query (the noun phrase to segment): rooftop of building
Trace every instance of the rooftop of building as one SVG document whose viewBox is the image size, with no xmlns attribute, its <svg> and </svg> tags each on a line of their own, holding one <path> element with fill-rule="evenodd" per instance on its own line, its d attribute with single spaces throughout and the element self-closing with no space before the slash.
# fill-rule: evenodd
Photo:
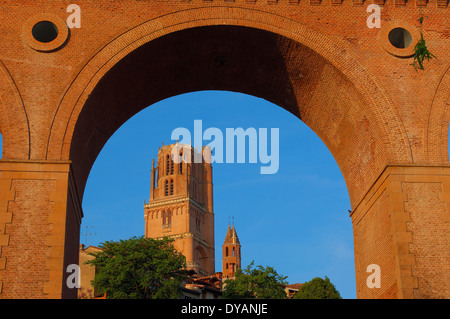
<svg viewBox="0 0 450 319">
<path fill-rule="evenodd" d="M 236 244 L 240 245 L 240 242 L 235 228 L 233 224 L 233 226 L 229 225 L 228 228 L 227 232 L 225 237 L 224 244 Z"/>
</svg>

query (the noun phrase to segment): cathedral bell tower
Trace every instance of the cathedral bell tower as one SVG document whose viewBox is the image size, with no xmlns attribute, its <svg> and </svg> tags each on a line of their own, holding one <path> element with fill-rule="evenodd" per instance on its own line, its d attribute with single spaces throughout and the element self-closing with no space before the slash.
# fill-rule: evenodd
<svg viewBox="0 0 450 319">
<path fill-rule="evenodd" d="M 234 278 L 236 273 L 237 269 L 241 268 L 241 247 L 240 242 L 235 229 L 234 224 L 232 227 L 229 225 L 226 236 L 224 242 L 222 246 L 223 254 L 223 264 L 222 273 L 223 279 L 230 279 Z"/>
<path fill-rule="evenodd" d="M 151 174 L 151 188 L 149 204 L 144 203 L 145 219 L 145 237 L 156 238 L 168 237 L 174 239 L 174 247 L 186 257 L 187 268 L 193 270 L 202 275 L 210 275 L 215 273 L 214 223 L 213 204 L 213 193 L 211 155 L 210 147 L 202 147 L 203 158 L 199 161 L 201 154 L 190 145 L 176 143 L 171 145 L 163 146 L 159 149 L 156 166 L 153 159 Z M 178 158 L 174 157 L 178 154 Z"/>
</svg>

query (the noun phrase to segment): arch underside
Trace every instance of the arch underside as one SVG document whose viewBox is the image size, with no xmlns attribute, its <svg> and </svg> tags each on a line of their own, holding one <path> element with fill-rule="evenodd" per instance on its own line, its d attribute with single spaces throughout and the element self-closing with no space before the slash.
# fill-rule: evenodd
<svg viewBox="0 0 450 319">
<path fill-rule="evenodd" d="M 359 198 L 366 189 L 368 180 L 373 180 L 392 155 L 385 146 L 389 144 L 388 137 L 382 135 L 385 129 L 369 108 L 367 103 L 352 83 L 332 64 L 308 47 L 271 32 L 238 26 L 209 26 L 189 29 L 158 38 L 138 48 L 126 56 L 103 76 L 90 95 L 78 117 L 72 140 L 70 156 L 81 195 L 90 170 L 97 156 L 107 141 L 121 125 L 139 111 L 160 100 L 184 93 L 203 90 L 224 90 L 244 93 L 263 98 L 284 108 L 304 121 L 327 145 L 340 167 L 347 182 L 351 198 Z"/>
</svg>

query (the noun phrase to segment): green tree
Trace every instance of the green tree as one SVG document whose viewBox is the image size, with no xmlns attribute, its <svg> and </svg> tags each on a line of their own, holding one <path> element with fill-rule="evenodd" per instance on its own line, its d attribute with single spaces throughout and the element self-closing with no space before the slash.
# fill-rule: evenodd
<svg viewBox="0 0 450 319">
<path fill-rule="evenodd" d="M 245 270 L 237 269 L 235 279 L 230 279 L 225 281 L 222 298 L 227 299 L 285 299 L 287 296 L 283 287 L 288 283 L 284 280 L 287 278 L 280 275 L 271 267 L 267 267 L 259 266 L 253 269 L 254 262 L 252 261 Z"/>
<path fill-rule="evenodd" d="M 102 251 L 91 253 L 95 258 L 86 263 L 96 266 L 96 274 L 92 284 L 99 292 L 106 293 L 107 298 L 116 299 L 171 299 L 180 297 L 180 284 L 186 277 L 185 257 L 173 248 L 172 240 L 166 239 L 159 240 L 141 237 L 133 237 L 127 240 L 113 241 L 107 241 L 101 244 Z"/>
<path fill-rule="evenodd" d="M 335 287 L 330 281 L 328 277 L 325 276 L 325 279 L 320 278 L 318 277 L 314 278 L 310 281 L 305 283 L 300 287 L 298 292 L 294 294 L 293 299 L 342 299 L 339 292 Z"/>
</svg>

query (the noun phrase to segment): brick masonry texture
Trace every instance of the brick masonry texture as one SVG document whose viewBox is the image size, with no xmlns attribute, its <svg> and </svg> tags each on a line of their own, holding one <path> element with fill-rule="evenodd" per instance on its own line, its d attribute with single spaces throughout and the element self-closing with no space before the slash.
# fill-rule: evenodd
<svg viewBox="0 0 450 319">
<path fill-rule="evenodd" d="M 449 298 L 449 274 L 448 140 L 450 92 L 450 13 L 447 0 L 416 1 L 382 0 L 369 1 L 353 0 L 240 0 L 230 1 L 178 0 L 78 1 L 81 11 L 81 29 L 65 29 L 68 2 L 60 0 L 0 1 L 0 129 L 3 139 L 3 158 L 0 163 L 0 298 L 14 298 L 19 296 L 56 298 L 77 296 L 62 287 L 64 264 L 77 259 L 79 228 L 84 187 L 94 161 L 109 137 L 132 116 L 151 104 L 174 95 L 199 90 L 227 90 L 245 93 L 269 100 L 297 116 L 323 140 L 338 163 L 347 184 L 352 207 L 358 298 Z M 397 26 L 407 27 L 415 39 L 422 33 L 431 52 L 439 58 L 425 63 L 425 70 L 414 70 L 407 52 L 393 48 L 385 36 Z M 39 48 L 30 36 L 30 27 L 39 16 L 49 19 L 61 30 L 55 41 Z M 29 240 L 35 236 L 33 248 L 28 248 L 30 266 L 33 253 L 36 259 L 29 278 L 31 293 L 20 274 L 21 236 Z M 384 287 L 370 291 L 365 285 L 367 263 L 382 264 Z M 367 6 L 373 3 L 381 5 L 381 29 L 366 27 Z M 34 234 L 21 221 L 28 213 L 30 220 L 40 220 L 39 231 Z M 426 15 L 422 27 L 416 20 Z"/>
<path fill-rule="evenodd" d="M 449 244 L 450 225 L 448 176 L 450 167 L 388 166 L 351 215 L 354 228 L 357 287 L 358 298 L 431 298 L 435 299 L 448 298 L 449 267 L 450 263 Z M 382 284 L 379 292 L 366 286 L 365 281 L 368 275 L 365 268 L 372 263 L 378 264 L 382 270 Z"/>
<path fill-rule="evenodd" d="M 408 195 L 408 199 L 405 203 L 405 210 L 410 212 L 410 220 L 407 224 L 407 231 L 412 233 L 411 242 L 409 246 L 409 252 L 415 256 L 415 265 L 411 274 L 418 277 L 416 288 L 421 288 L 414 290 L 414 297 L 419 298 L 432 298 L 437 295 L 444 297 L 450 295 L 449 279 L 450 273 L 450 259 L 447 238 L 441 234 L 450 234 L 450 226 L 448 222 L 446 224 L 447 204 L 439 199 L 443 191 L 442 183 L 436 182 L 404 182 L 402 186 Z M 428 267 L 431 264 L 436 266 L 432 268 Z"/>
</svg>

